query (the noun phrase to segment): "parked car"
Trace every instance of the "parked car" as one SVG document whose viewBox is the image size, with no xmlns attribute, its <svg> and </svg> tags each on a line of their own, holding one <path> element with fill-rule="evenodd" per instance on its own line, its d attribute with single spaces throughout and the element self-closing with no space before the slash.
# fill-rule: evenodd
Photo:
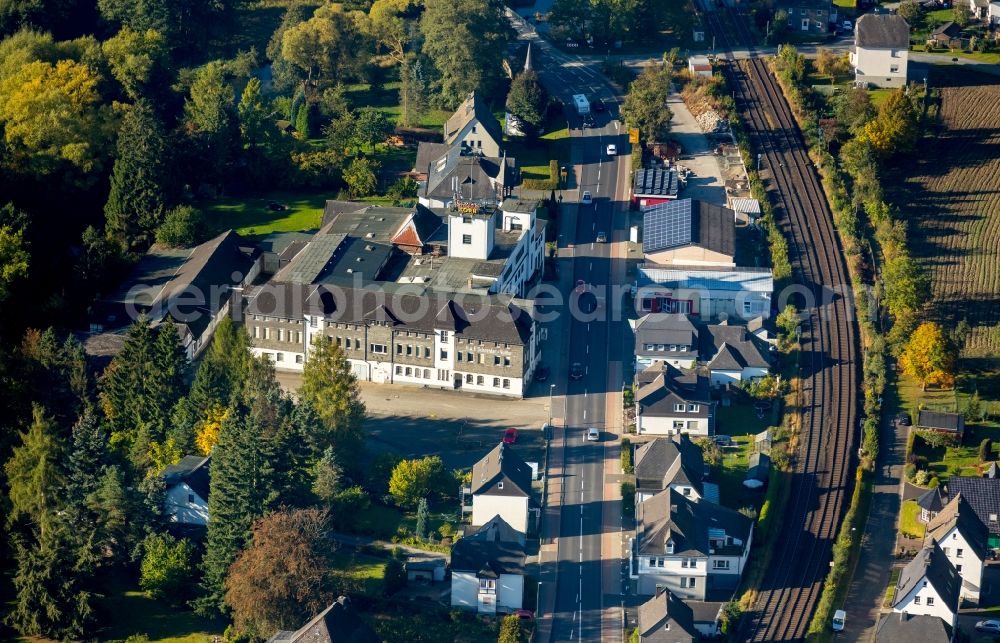
<svg viewBox="0 0 1000 643">
<path fill-rule="evenodd" d="M 539 382 L 544 382 L 548 379 L 550 372 L 549 368 L 544 366 L 540 366 L 536 371 L 535 376 L 535 380 Z"/>
<path fill-rule="evenodd" d="M 518 433 L 516 428 L 512 427 L 505 429 L 502 440 L 504 444 L 513 444 L 516 442 Z"/>
<path fill-rule="evenodd" d="M 607 154 L 610 156 L 614 156 L 618 153 L 617 152 L 616 144 L 608 144 L 606 150 Z"/>
<path fill-rule="evenodd" d="M 730 447 L 735 444 L 730 435 L 714 435 L 714 440 L 719 447 Z"/>
<path fill-rule="evenodd" d="M 590 205 L 593 201 L 591 192 L 585 190 L 582 195 L 581 202 L 584 205 Z"/>
<path fill-rule="evenodd" d="M 272 211 L 284 211 L 288 210 L 288 206 L 275 201 L 269 201 L 268 205 L 268 209 Z"/>
<path fill-rule="evenodd" d="M 900 413 L 897 417 L 897 423 L 902 426 L 912 426 L 912 421 L 910 415 L 907 413 Z"/>
<path fill-rule="evenodd" d="M 522 620 L 530 620 L 534 619 L 534 613 L 532 610 L 524 609 L 520 609 L 512 613 Z"/>
<path fill-rule="evenodd" d="M 577 294 L 581 294 L 585 292 L 586 288 L 586 283 L 583 279 L 578 279 L 575 284 L 575 291 Z"/>
<path fill-rule="evenodd" d="M 591 128 L 595 127 L 595 121 L 592 115 L 589 114 L 584 117 L 583 122 L 585 128 L 589 127 Z"/>
<path fill-rule="evenodd" d="M 573 380 L 581 380 L 584 374 L 584 370 L 582 364 L 578 363 L 573 363 L 570 370 L 570 378 Z"/>
<path fill-rule="evenodd" d="M 596 428 L 592 427 L 588 429 L 587 436 L 587 441 L 600 441 L 600 431 Z"/>
<path fill-rule="evenodd" d="M 608 109 L 601 99 L 596 99 L 592 104 L 592 109 L 597 112 L 602 112 Z"/>
<path fill-rule="evenodd" d="M 596 242 L 601 243 L 606 243 L 607 241 L 607 236 L 605 232 L 601 231 L 597 233 L 596 238 Z"/>
<path fill-rule="evenodd" d="M 832 624 L 832 629 L 839 632 L 844 630 L 846 619 L 846 612 L 843 610 L 836 610 L 833 617 Z"/>
<path fill-rule="evenodd" d="M 1000 633 L 1000 620 L 991 620 L 983 620 L 976 623 L 975 627 L 976 631 L 991 633 Z"/>
</svg>

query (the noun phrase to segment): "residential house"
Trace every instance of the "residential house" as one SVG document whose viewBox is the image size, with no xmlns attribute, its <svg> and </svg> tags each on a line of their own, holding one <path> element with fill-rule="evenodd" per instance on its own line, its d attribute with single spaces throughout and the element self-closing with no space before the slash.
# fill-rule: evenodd
<svg viewBox="0 0 1000 643">
<path fill-rule="evenodd" d="M 1000 26 L 1000 1 L 993 0 L 995 1 L 990 2 L 987 11 L 987 18 L 989 26 L 993 28 Z"/>
<path fill-rule="evenodd" d="M 696 501 L 705 500 L 718 503 L 719 499 L 718 485 L 706 482 L 707 469 L 705 465 L 701 448 L 692 442 L 686 433 L 669 438 L 657 438 L 637 446 L 635 451 L 636 503 L 640 503 L 667 489 L 673 489 L 685 497 Z"/>
<path fill-rule="evenodd" d="M 968 42 L 968 38 L 964 36 L 962 28 L 954 22 L 946 22 L 933 29 L 929 34 L 926 44 L 933 47 L 953 49 L 962 48 L 966 46 Z"/>
<path fill-rule="evenodd" d="M 471 483 L 469 489 L 472 500 L 472 525 L 483 525 L 495 516 L 499 516 L 519 534 L 522 543 L 526 534 L 535 527 L 532 515 L 537 515 L 537 503 L 533 498 L 531 485 L 532 471 L 511 445 L 500 443 L 473 466 Z"/>
<path fill-rule="evenodd" d="M 673 168 L 641 168 L 634 171 L 631 201 L 633 205 L 642 208 L 656 205 L 677 199 L 680 187 L 680 181 L 677 170 Z"/>
<path fill-rule="evenodd" d="M 144 255 L 118 291 L 95 302 L 90 323 L 91 335 L 120 334 L 142 314 L 155 326 L 169 316 L 176 323 L 181 343 L 189 360 L 195 359 L 210 343 L 219 321 L 230 313 L 231 300 L 255 279 L 261 266 L 259 250 L 230 229 L 193 248 L 169 248 L 156 244 Z"/>
<path fill-rule="evenodd" d="M 699 335 L 701 346 L 701 359 L 707 363 L 711 385 L 715 387 L 738 383 L 766 376 L 771 366 L 770 347 L 750 333 L 745 326 L 721 324 L 703 327 Z"/>
<path fill-rule="evenodd" d="M 643 370 L 655 361 L 663 361 L 678 369 L 690 369 L 696 365 L 699 346 L 697 329 L 687 316 L 679 314 L 657 313 L 648 313 L 633 322 L 634 337 L 635 367 L 637 372 Z"/>
<path fill-rule="evenodd" d="M 709 436 L 715 433 L 715 404 L 710 395 L 708 377 L 696 370 L 682 371 L 662 362 L 656 362 L 637 375 L 636 412 L 636 430 L 638 434 L 668 436 L 683 433 L 699 436 Z"/>
<path fill-rule="evenodd" d="M 209 520 L 208 503 L 210 484 L 210 457 L 189 455 L 182 458 L 179 463 L 167 466 L 161 474 L 166 488 L 164 503 L 164 510 L 170 522 L 188 525 L 206 526 Z"/>
<path fill-rule="evenodd" d="M 783 11 L 788 15 L 788 25 L 791 30 L 812 33 L 828 33 L 829 25 L 837 21 L 837 7 L 829 0 L 774 0 L 774 12 Z"/>
<path fill-rule="evenodd" d="M 928 490 L 920 495 L 915 501 L 920 508 L 919 521 L 925 524 L 929 522 L 942 510 L 947 503 L 946 495 L 942 493 L 941 487 L 937 486 Z"/>
<path fill-rule="evenodd" d="M 444 124 L 444 143 L 449 146 L 457 146 L 466 154 L 470 154 L 497 157 L 501 155 L 503 139 L 501 126 L 481 97 L 473 91 Z"/>
<path fill-rule="evenodd" d="M 962 579 L 937 543 L 931 541 L 922 548 L 914 558 L 902 570 L 897 581 L 892 606 L 893 612 L 938 617 L 951 627 L 955 625 Z"/>
<path fill-rule="evenodd" d="M 513 187 L 519 182 L 516 161 L 512 158 L 463 154 L 460 147 L 451 147 L 444 154 L 430 162 L 426 169 L 426 179 L 420 187 L 417 198 L 422 205 L 433 208 L 446 208 L 467 202 L 488 202 L 498 204 L 511 194 Z"/>
<path fill-rule="evenodd" d="M 926 410 L 920 410 L 914 428 L 918 430 L 930 431 L 947 435 L 953 438 L 960 444 L 964 437 L 965 422 L 962 414 L 956 413 Z"/>
<path fill-rule="evenodd" d="M 952 627 L 939 617 L 926 615 L 914 615 L 901 612 L 887 614 L 879 621 L 875 634 L 875 642 L 880 643 L 897 643 L 901 641 L 908 643 L 952 643 Z"/>
<path fill-rule="evenodd" d="M 903 17 L 897 14 L 885 13 L 869 13 L 861 16 L 856 22 L 854 47 L 850 54 L 850 60 L 855 72 L 855 83 L 864 87 L 870 86 L 884 88 L 902 87 L 906 85 L 909 47 L 909 25 Z"/>
<path fill-rule="evenodd" d="M 731 318 L 738 319 L 769 318 L 771 311 L 771 300 L 774 286 L 771 269 L 738 267 L 733 269 L 683 266 L 667 267 L 651 264 L 638 267 L 634 298 L 639 312 L 663 312 L 688 314 L 707 321 Z"/>
<path fill-rule="evenodd" d="M 979 601 L 983 569 L 988 556 L 988 531 L 973 509 L 963 498 L 961 494 L 956 494 L 942 510 L 928 523 L 925 534 L 925 543 L 937 542 L 948 559 L 963 580 L 959 597 L 975 602 Z"/>
<path fill-rule="evenodd" d="M 522 608 L 524 592 L 525 560 L 525 551 L 519 534 L 499 516 L 495 516 L 490 521 L 459 539 L 451 548 L 451 607 L 472 609 L 481 614 L 509 613 Z"/>
<path fill-rule="evenodd" d="M 695 55 L 688 58 L 688 69 L 691 74 L 696 77 L 711 77 L 713 73 L 712 65 L 707 56 L 699 55 Z"/>
<path fill-rule="evenodd" d="M 643 251 L 646 261 L 665 267 L 684 266 L 695 266 L 719 268 L 735 268 L 735 214 L 728 208 L 698 200 L 687 198 L 664 202 L 643 208 Z"/>
<path fill-rule="evenodd" d="M 632 577 L 638 580 L 638 593 L 651 596 L 665 588 L 682 599 L 706 600 L 710 597 L 729 595 L 738 585 L 749 554 L 754 521 L 738 512 L 710 502 L 697 502 L 672 489 L 668 489 L 638 504 L 636 536 L 630 553 Z"/>
<path fill-rule="evenodd" d="M 330 606 L 297 631 L 280 631 L 268 639 L 267 643 L 380 643 L 381 639 L 375 632 L 358 614 L 346 596 L 341 596 Z"/>
<path fill-rule="evenodd" d="M 988 547 L 992 549 L 1000 548 L 1000 521 L 997 516 L 1000 512 L 1000 478 L 991 478 L 952 476 L 947 483 L 947 490 L 950 498 L 960 494 L 973 510 L 988 530 Z"/>
<path fill-rule="evenodd" d="M 669 643 L 697 641 L 704 637 L 710 639 L 717 637 L 720 632 L 719 624 L 723 602 L 683 601 L 668 591 L 664 590 L 640 606 L 638 614 L 638 635 L 640 643 Z"/>
<path fill-rule="evenodd" d="M 989 8 L 990 0 L 968 0 L 968 9 L 974 19 L 986 21 L 989 19 Z"/>
</svg>

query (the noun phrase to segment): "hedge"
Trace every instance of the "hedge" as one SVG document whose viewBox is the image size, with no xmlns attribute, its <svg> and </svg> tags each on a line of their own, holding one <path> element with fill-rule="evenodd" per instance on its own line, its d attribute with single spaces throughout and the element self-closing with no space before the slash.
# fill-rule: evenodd
<svg viewBox="0 0 1000 643">
<path fill-rule="evenodd" d="M 621 439 L 620 452 L 621 466 L 624 474 L 630 475 L 634 473 L 632 450 L 631 441 L 626 437 Z"/>
<path fill-rule="evenodd" d="M 549 179 L 524 179 L 521 184 L 525 189 L 540 190 L 553 190 L 559 188 L 560 177 L 558 160 L 554 159 L 549 161 Z"/>
</svg>

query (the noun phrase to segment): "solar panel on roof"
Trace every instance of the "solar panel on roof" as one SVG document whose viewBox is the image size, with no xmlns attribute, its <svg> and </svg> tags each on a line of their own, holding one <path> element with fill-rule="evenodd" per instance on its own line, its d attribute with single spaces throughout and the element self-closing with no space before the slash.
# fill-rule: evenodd
<svg viewBox="0 0 1000 643">
<path fill-rule="evenodd" d="M 643 251 L 646 253 L 681 246 L 691 243 L 692 237 L 692 202 L 689 198 L 676 201 L 669 201 L 649 207 L 644 211 Z"/>
</svg>

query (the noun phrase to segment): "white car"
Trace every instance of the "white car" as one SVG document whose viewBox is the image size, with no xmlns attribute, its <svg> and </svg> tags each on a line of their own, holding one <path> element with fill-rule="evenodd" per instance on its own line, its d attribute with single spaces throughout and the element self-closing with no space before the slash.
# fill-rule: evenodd
<svg viewBox="0 0 1000 643">
<path fill-rule="evenodd" d="M 615 156 L 617 153 L 617 149 L 615 144 L 608 144 L 606 150 L 607 154 L 610 156 Z"/>
<path fill-rule="evenodd" d="M 601 243 L 606 243 L 607 241 L 607 236 L 605 232 L 601 231 L 597 233 L 596 238 L 596 242 Z"/>
<path fill-rule="evenodd" d="M 1000 620 L 994 620 L 983 620 L 976 623 L 975 628 L 978 632 L 1000 633 Z"/>
<path fill-rule="evenodd" d="M 832 629 L 839 632 L 844 630 L 846 619 L 846 612 L 843 610 L 836 610 L 833 617 L 832 624 Z"/>
<path fill-rule="evenodd" d="M 588 191 L 584 191 L 582 195 L 581 202 L 582 204 L 587 205 L 592 204 L 593 201 L 591 193 Z"/>
<path fill-rule="evenodd" d="M 588 429 L 587 437 L 587 441 L 600 441 L 600 432 L 597 428 L 593 428 L 593 427 Z"/>
</svg>

